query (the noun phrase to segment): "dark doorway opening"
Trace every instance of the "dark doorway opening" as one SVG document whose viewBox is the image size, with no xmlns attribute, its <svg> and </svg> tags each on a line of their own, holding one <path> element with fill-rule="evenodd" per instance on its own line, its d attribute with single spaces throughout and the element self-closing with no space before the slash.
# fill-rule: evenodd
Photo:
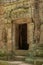
<svg viewBox="0 0 43 65">
<path fill-rule="evenodd" d="M 18 43 L 19 49 L 24 50 L 28 50 L 29 45 L 27 43 L 27 24 L 19 24 L 19 36 Z"/>
</svg>

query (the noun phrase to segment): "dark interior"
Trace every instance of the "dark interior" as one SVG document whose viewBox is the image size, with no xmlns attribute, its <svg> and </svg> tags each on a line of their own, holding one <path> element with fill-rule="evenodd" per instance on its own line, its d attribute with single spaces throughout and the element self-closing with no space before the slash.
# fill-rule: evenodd
<svg viewBox="0 0 43 65">
<path fill-rule="evenodd" d="M 29 45 L 27 43 L 27 24 L 19 24 L 19 39 L 18 43 L 19 45 L 19 49 L 26 50 L 28 50 Z"/>
</svg>

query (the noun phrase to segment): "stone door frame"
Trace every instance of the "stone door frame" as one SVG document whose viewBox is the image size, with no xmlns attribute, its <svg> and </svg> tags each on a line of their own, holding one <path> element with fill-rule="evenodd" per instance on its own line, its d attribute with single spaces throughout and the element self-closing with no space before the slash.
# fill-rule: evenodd
<svg viewBox="0 0 43 65">
<path fill-rule="evenodd" d="M 13 32 L 13 38 L 12 36 L 13 40 L 12 38 L 13 43 L 13 47 L 14 51 L 16 54 L 16 55 L 23 55 L 27 54 L 30 48 L 31 48 L 31 44 L 33 43 L 33 35 L 34 23 L 32 23 L 32 20 L 28 18 L 21 18 L 23 19 L 19 19 L 13 20 L 13 29 L 12 34 Z M 27 42 L 29 45 L 29 49 L 27 50 L 18 50 L 18 48 L 17 50 L 18 46 L 16 46 L 16 29 L 17 31 L 16 25 L 20 24 L 24 24 L 25 22 L 27 25 Z M 22 52 L 22 53 L 19 54 L 19 52 Z M 24 51 L 26 52 L 23 53 L 23 51 Z"/>
</svg>

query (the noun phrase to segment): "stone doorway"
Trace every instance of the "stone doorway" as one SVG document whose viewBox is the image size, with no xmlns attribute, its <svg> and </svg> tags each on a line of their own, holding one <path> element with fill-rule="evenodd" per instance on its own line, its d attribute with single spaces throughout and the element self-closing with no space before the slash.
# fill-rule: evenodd
<svg viewBox="0 0 43 65">
<path fill-rule="evenodd" d="M 19 56 L 23 55 L 21 56 L 27 55 L 27 54 L 29 50 L 30 48 L 31 50 L 31 46 L 33 42 L 33 38 L 34 28 L 34 23 L 32 23 L 31 19 L 27 18 L 29 19 L 26 18 L 21 19 L 14 20 L 15 22 L 13 24 L 13 44 L 14 48 L 13 46 L 14 50 L 14 51 L 16 55 L 21 55 Z M 26 44 L 25 43 L 23 44 L 22 40 L 26 39 L 25 40 L 26 40 Z M 21 32 L 19 31 L 24 31 L 24 33 L 22 32 L 23 33 L 22 36 L 21 36 Z M 20 41 L 19 37 L 20 38 L 21 37 L 22 37 L 21 43 Z M 19 35 L 19 33 L 20 33 L 20 34 Z M 21 47 L 20 48 L 20 46 L 21 46 Z M 24 42 L 25 42 L 25 41 L 24 41 Z"/>
<path fill-rule="evenodd" d="M 18 30 L 19 34 L 19 39 L 18 43 L 19 45 L 19 49 L 26 50 L 28 49 L 27 38 L 27 24 L 19 24 L 19 32 Z"/>
<path fill-rule="evenodd" d="M 18 43 L 18 49 L 21 50 L 28 50 L 29 44 L 27 44 L 27 24 L 25 23 L 23 24 L 18 24 L 18 32 L 17 30 L 18 34 L 18 39 L 17 37 Z"/>
</svg>

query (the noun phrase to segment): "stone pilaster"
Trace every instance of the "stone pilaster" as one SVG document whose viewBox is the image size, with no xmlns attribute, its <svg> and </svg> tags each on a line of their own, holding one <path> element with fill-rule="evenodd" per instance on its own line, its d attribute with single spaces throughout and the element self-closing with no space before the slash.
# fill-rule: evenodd
<svg viewBox="0 0 43 65">
<path fill-rule="evenodd" d="M 29 45 L 29 49 L 33 48 L 32 47 L 33 41 L 33 37 L 34 27 L 34 23 L 28 23 L 27 26 L 27 42 Z"/>
<path fill-rule="evenodd" d="M 35 26 L 34 31 L 35 29 L 34 34 L 34 43 L 39 43 L 40 39 L 40 21 L 39 10 L 39 0 L 35 0 L 34 3 L 34 18 Z"/>
<path fill-rule="evenodd" d="M 12 33 L 11 31 L 12 37 L 12 49 L 13 51 L 17 48 L 16 47 L 15 44 L 16 46 L 16 42 L 15 33 L 16 33 L 15 30 L 15 23 L 12 23 Z"/>
</svg>

